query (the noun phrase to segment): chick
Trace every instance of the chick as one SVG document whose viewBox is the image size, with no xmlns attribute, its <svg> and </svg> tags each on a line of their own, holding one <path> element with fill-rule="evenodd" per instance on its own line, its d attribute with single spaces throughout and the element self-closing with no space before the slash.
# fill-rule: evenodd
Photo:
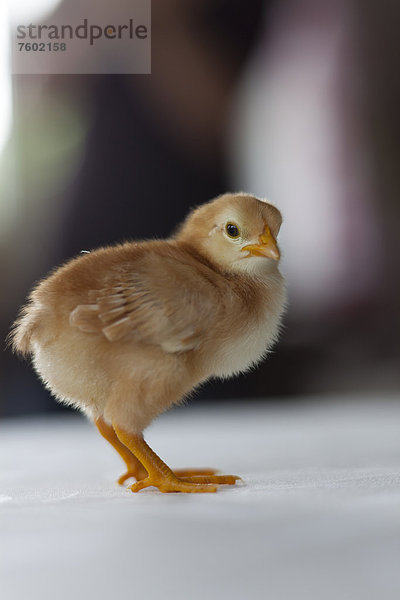
<svg viewBox="0 0 400 600">
<path fill-rule="evenodd" d="M 129 487 L 134 493 L 148 486 L 155 486 L 162 492 L 215 492 L 218 484 L 234 484 L 239 477 L 217 475 L 215 470 L 171 470 L 144 441 L 143 432 L 155 417 L 189 394 L 199 384 L 212 377 L 226 378 L 249 369 L 261 361 L 277 337 L 285 302 L 285 284 L 278 268 L 280 253 L 276 240 L 282 220 L 277 208 L 253 196 L 241 193 L 223 195 L 193 210 L 171 239 L 125 243 L 81 255 L 62 266 L 37 285 L 14 325 L 10 337 L 14 350 L 32 357 L 34 367 L 46 386 L 58 400 L 80 409 L 94 421 L 99 431 L 114 447 L 126 463 L 127 472 L 118 479 L 120 484 L 132 476 L 137 480 Z"/>
</svg>

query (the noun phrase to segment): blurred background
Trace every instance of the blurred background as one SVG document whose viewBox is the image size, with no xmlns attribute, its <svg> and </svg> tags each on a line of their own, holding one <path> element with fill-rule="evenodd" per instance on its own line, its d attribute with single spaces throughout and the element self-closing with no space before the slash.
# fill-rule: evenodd
<svg viewBox="0 0 400 600">
<path fill-rule="evenodd" d="M 267 361 L 255 371 L 230 382 L 210 382 L 191 402 L 252 397 L 265 401 L 279 397 L 301 399 L 305 394 L 397 391 L 400 387 L 400 283 L 398 262 L 400 253 L 400 68 L 399 4 L 390 1 L 252 0 L 152 0 L 152 75 L 11 75 L 8 58 L 10 14 L 0 7 L 0 266 L 1 278 L 0 331 L 3 341 L 31 286 L 55 266 L 85 250 L 122 240 L 168 236 L 190 208 L 227 191 L 243 190 L 268 199 L 282 210 L 284 221 L 279 240 L 283 251 L 282 269 L 289 282 L 289 305 L 282 338 Z M 67 410 L 51 399 L 29 366 L 11 354 L 4 342 L 0 356 L 1 397 L 0 416 Z M 13 7 L 29 22 L 30 9 L 44 19 L 75 4 L 64 0 L 14 0 Z M 83 14 L 86 0 L 76 4 L 76 10 Z M 116 16 L 123 0 L 113 2 Z"/>
</svg>

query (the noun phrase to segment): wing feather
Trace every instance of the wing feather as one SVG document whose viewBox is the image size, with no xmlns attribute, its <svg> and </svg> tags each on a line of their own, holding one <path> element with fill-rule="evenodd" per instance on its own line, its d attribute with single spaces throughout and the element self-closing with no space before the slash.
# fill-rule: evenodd
<svg viewBox="0 0 400 600">
<path fill-rule="evenodd" d="M 89 304 L 81 304 L 74 309 L 70 316 L 70 324 L 87 333 L 101 333 L 111 342 L 132 338 L 139 339 L 147 343 L 160 345 L 166 352 L 178 352 L 195 348 L 206 331 L 213 327 L 221 306 L 221 300 L 219 291 L 202 272 L 196 270 L 193 266 L 174 259 L 150 256 L 134 267 L 112 275 L 104 288 L 100 290 L 91 290 L 88 295 Z"/>
</svg>

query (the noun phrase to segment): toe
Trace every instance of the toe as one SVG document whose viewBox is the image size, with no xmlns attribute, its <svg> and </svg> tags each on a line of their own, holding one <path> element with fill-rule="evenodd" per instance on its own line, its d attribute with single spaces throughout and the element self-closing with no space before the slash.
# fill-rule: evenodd
<svg viewBox="0 0 400 600">
<path fill-rule="evenodd" d="M 185 477 L 181 478 L 182 481 L 187 482 L 203 484 L 217 484 L 234 485 L 238 479 L 239 481 L 241 477 L 230 475 L 224 475 L 204 476 L 196 475 L 198 476 Z"/>
<path fill-rule="evenodd" d="M 204 469 L 200 468 L 188 469 L 174 469 L 173 471 L 176 476 L 182 478 L 186 477 L 199 476 L 209 476 L 214 475 L 217 473 L 217 469 L 205 468 Z"/>
<path fill-rule="evenodd" d="M 133 473 L 127 472 L 126 473 L 120 476 L 118 480 L 118 484 L 121 485 L 123 485 L 124 484 L 126 480 L 130 479 L 131 477 L 135 477 L 135 475 Z"/>
<path fill-rule="evenodd" d="M 212 483 L 188 482 L 178 479 L 172 479 L 166 478 L 161 479 L 148 477 L 148 478 L 139 481 L 129 486 L 130 490 L 135 493 L 147 487 L 152 486 L 158 488 L 160 492 L 165 493 L 213 493 L 217 491 L 217 486 L 210 484 Z"/>
<path fill-rule="evenodd" d="M 169 485 L 171 484 L 162 484 L 157 487 L 161 492 L 166 493 L 215 493 L 217 490 L 217 486 L 209 484 L 203 484 L 186 482 L 181 480 L 178 484 Z"/>
<path fill-rule="evenodd" d="M 133 470 L 129 470 L 118 478 L 118 483 L 119 485 L 123 485 L 125 481 L 126 481 L 131 478 L 135 478 L 138 482 L 139 481 L 146 478 L 148 474 L 147 473 L 144 469 L 142 470 L 135 469 Z"/>
<path fill-rule="evenodd" d="M 148 479 L 150 478 L 146 478 L 136 482 L 127 487 L 129 488 L 128 489 L 134 493 L 139 492 L 140 490 L 150 486 L 155 485 Z"/>
</svg>

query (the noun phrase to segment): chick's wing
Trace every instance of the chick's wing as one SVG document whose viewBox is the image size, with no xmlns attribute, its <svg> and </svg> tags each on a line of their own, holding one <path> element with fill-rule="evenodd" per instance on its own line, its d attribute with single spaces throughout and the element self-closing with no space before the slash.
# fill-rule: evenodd
<svg viewBox="0 0 400 600">
<path fill-rule="evenodd" d="M 221 308 L 221 295 L 219 289 L 202 273 L 191 265 L 169 257 L 162 257 L 151 254 L 134 266 L 125 265 L 116 272 L 111 274 L 103 289 L 90 291 L 88 295 L 88 304 L 80 304 L 70 314 L 70 324 L 85 332 L 102 333 L 111 343 L 131 337 L 148 343 L 160 345 L 166 352 L 177 352 L 193 349 L 199 344 L 203 335 L 214 326 Z"/>
</svg>

